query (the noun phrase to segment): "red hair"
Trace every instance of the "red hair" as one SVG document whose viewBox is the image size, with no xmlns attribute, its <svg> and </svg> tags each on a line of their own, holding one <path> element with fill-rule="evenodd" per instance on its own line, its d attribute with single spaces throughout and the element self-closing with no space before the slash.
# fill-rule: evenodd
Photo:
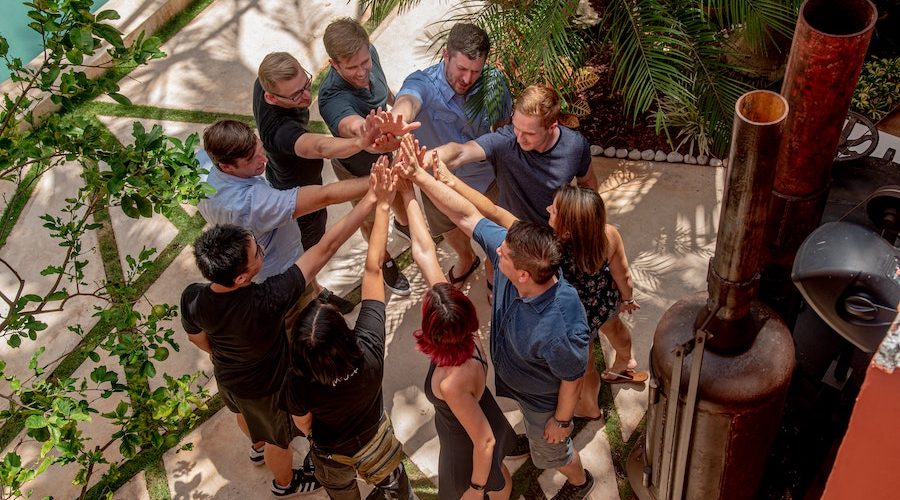
<svg viewBox="0 0 900 500">
<path fill-rule="evenodd" d="M 422 328 L 414 333 L 418 350 L 429 356 L 432 362 L 438 366 L 459 366 L 472 357 L 475 349 L 475 333 L 479 327 L 475 306 L 463 292 L 447 283 L 438 283 L 425 293 L 422 306 Z"/>
</svg>

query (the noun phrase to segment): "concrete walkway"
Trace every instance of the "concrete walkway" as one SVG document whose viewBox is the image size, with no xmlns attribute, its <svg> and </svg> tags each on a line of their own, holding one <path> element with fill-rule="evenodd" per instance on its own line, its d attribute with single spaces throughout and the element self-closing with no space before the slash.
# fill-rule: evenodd
<svg viewBox="0 0 900 500">
<path fill-rule="evenodd" d="M 327 61 L 320 37 L 326 25 L 337 16 L 360 17 L 358 4 L 320 0 L 298 2 L 217 0 L 162 47 L 169 56 L 139 69 L 121 82 L 122 92 L 136 104 L 175 109 L 251 114 L 251 88 L 259 60 L 272 50 L 293 52 L 307 68 L 322 69 Z M 611 221 L 620 227 L 636 284 L 636 298 L 643 308 L 627 320 L 633 327 L 635 356 L 642 369 L 646 369 L 651 340 L 658 318 L 678 297 L 705 288 L 706 268 L 713 251 L 724 170 L 711 167 L 630 162 L 595 157 L 593 167 L 600 178 Z M 410 298 L 388 297 L 388 342 L 384 387 L 385 403 L 407 455 L 426 477 L 436 483 L 438 444 L 433 423 L 434 411 L 421 390 L 428 360 L 415 350 L 411 333 L 420 326 L 420 296 L 425 287 L 415 265 L 405 270 L 414 288 Z M 198 498 L 242 499 L 266 497 L 270 476 L 266 468 L 253 468 L 246 459 L 247 442 L 225 409 L 190 433 L 181 444 L 194 443 L 193 451 L 167 451 L 162 460 L 172 499 Z M 432 63 L 424 33 L 436 30 L 432 23 L 445 17 L 450 7 L 439 0 L 425 0 L 416 8 L 386 20 L 372 35 L 394 92 L 408 73 Z M 25 236 L 40 229 L 39 214 L 59 212 L 65 189 L 74 192 L 79 183 L 77 169 L 57 170 L 43 177 L 0 257 L 28 266 L 29 277 L 59 256 L 60 248 L 42 248 L 38 259 Z M 144 247 L 165 248 L 180 230 L 163 216 L 133 221 L 114 208 L 110 212 L 121 257 L 137 254 Z M 619 499 L 616 475 L 602 421 L 586 426 L 575 439 L 586 465 L 598 480 L 592 499 Z M 146 293 L 145 309 L 158 302 L 177 304 L 183 287 L 201 279 L 187 246 Z M 358 233 L 342 249 L 320 276 L 323 285 L 344 294 L 357 285 L 366 248 Z M 613 385 L 615 408 L 621 420 L 622 438 L 627 440 L 640 422 L 648 405 L 645 386 Z M 208 357 L 188 343 L 178 321 L 172 323 L 183 348 L 156 366 L 159 374 L 150 386 L 161 383 L 161 373 L 179 374 L 201 370 L 212 373 Z M 90 326 L 93 302 L 69 305 L 47 331 L 48 351 L 65 352 L 78 340 L 64 329 L 75 318 Z M 40 476 L 32 485 L 35 495 L 71 498 L 81 489 L 71 485 L 72 466 Z M 481 335 L 487 341 L 489 328 L 483 268 L 465 285 L 482 321 Z M 183 137 L 203 130 L 206 124 L 141 120 L 146 127 L 159 122 L 168 134 Z M 114 496 L 123 499 L 150 498 L 144 473 L 137 475 Z M 129 142 L 132 118 L 100 116 L 101 120 L 120 141 Z M 545 472 L 539 479 L 541 489 L 550 497 L 563 482 L 562 475 Z M 36 346 L 22 346 L 10 363 L 12 372 L 21 371 Z M 105 442 L 114 430 L 98 423 L 88 430 L 93 444 Z M 510 420 L 521 430 L 521 415 L 509 399 L 500 401 Z M 25 439 L 19 450 L 27 461 L 37 455 L 37 446 Z M 349 210 L 349 204 L 328 208 L 331 224 Z M 102 275 L 99 253 L 87 270 L 90 277 Z M 391 239 L 390 250 L 396 254 L 405 249 L 404 240 Z M 305 440 L 294 441 L 298 462 L 305 450 Z M 439 249 L 445 269 L 451 264 L 443 244 Z M 3 277 L 0 286 L 7 291 L 15 284 Z M 87 362 L 77 373 L 88 373 L 95 364 Z M 334 179 L 330 167 L 325 167 L 326 183 Z M 2 344 L 0 352 L 6 360 L 9 348 Z M 215 393 L 215 380 L 208 380 L 207 387 Z M 196 213 L 194 207 L 184 207 L 189 215 Z M 523 460 L 508 463 L 515 470 Z"/>
</svg>

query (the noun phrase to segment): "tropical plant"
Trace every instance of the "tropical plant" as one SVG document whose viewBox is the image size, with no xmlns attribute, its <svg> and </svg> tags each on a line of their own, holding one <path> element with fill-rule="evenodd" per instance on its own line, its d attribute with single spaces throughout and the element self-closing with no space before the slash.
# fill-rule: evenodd
<svg viewBox="0 0 900 500">
<path fill-rule="evenodd" d="M 45 48 L 35 63 L 28 65 L 8 55 L 9 43 L 0 35 L 0 56 L 12 73 L 0 105 L 0 179 L 14 183 L 17 191 L 3 206 L 0 247 L 4 246 L 36 182 L 51 169 L 80 169 L 82 185 L 59 212 L 40 216 L 46 231 L 27 234 L 30 247 L 58 246 L 64 249 L 59 262 L 49 262 L 38 277 L 20 271 L 7 258 L 0 258 L 0 270 L 9 286 L 0 291 L 0 338 L 14 352 L 27 344 L 36 349 L 25 367 L 11 368 L 18 355 L 5 356 L 0 365 L 0 451 L 0 499 L 22 496 L 25 484 L 57 465 L 78 463 L 74 484 L 83 485 L 82 497 L 99 464 L 112 463 L 109 452 L 116 449 L 128 459 L 143 449 L 177 445 L 180 432 L 196 418 L 194 409 L 203 405 L 207 395 L 198 385 L 199 373 L 174 376 L 164 374 L 154 390 L 148 380 L 156 376 L 155 365 L 179 347 L 165 323 L 175 316 L 176 308 L 167 304 L 151 304 L 141 293 L 140 277 L 150 268 L 155 249 L 145 249 L 136 256 L 126 256 L 128 270 L 109 263 L 105 279 L 95 282 L 86 277 L 88 261 L 96 256 L 84 237 L 108 224 L 108 207 L 119 206 L 129 217 L 148 217 L 187 201 L 197 200 L 208 191 L 194 155 L 198 140 L 195 135 L 183 141 L 164 135 L 157 125 L 148 131 L 136 123 L 133 130 L 134 143 L 124 147 L 91 115 L 78 112 L 78 104 L 103 92 L 125 103 L 113 77 L 90 78 L 87 72 L 138 64 L 163 56 L 158 39 L 141 36 L 126 46 L 118 29 L 106 22 L 120 17 L 114 10 L 91 13 L 92 0 L 37 0 L 28 4 L 29 27 L 40 34 Z M 88 330 L 76 322 L 63 327 L 78 339 L 70 351 L 54 350 L 53 360 L 42 357 L 52 340 L 45 337 L 48 315 L 65 311 L 78 297 L 95 299 L 97 324 Z M 115 429 L 107 441 L 99 443 L 89 440 L 84 426 L 101 418 Z M 88 358 L 97 366 L 84 376 L 74 376 L 75 369 Z M 24 460 L 21 451 L 30 442 L 39 446 L 35 460 Z M 96 404 L 104 399 L 116 402 L 112 411 L 101 412 Z M 116 475 L 118 469 L 112 465 L 104 476 Z"/>
<path fill-rule="evenodd" d="M 900 57 L 890 59 L 874 58 L 864 64 L 852 101 L 852 109 L 876 121 L 881 119 L 900 105 Z"/>
<path fill-rule="evenodd" d="M 460 3 L 450 20 L 475 22 L 491 34 L 495 49 L 494 59 L 510 81 L 513 92 L 533 83 L 549 83 L 566 95 L 571 96 L 587 43 L 609 43 L 612 50 L 613 88 L 621 93 L 626 112 L 634 122 L 650 114 L 659 133 L 672 128 L 688 131 L 688 143 L 703 144 L 721 155 L 727 149 L 734 106 L 737 98 L 750 87 L 750 82 L 726 56 L 736 45 L 728 42 L 742 36 L 750 50 L 761 52 L 771 49 L 792 35 L 798 0 L 598 0 L 590 2 L 601 14 L 601 23 L 594 29 L 579 29 L 575 21 L 578 2 L 574 0 L 467 0 Z M 489 98 L 469 99 L 472 106 L 490 106 Z M 421 0 L 400 0 L 400 8 L 407 8 Z M 376 6 L 386 0 L 362 0 L 366 6 Z M 440 32 L 433 45 L 440 45 Z M 702 133 L 704 137 L 692 137 L 693 133 Z"/>
</svg>

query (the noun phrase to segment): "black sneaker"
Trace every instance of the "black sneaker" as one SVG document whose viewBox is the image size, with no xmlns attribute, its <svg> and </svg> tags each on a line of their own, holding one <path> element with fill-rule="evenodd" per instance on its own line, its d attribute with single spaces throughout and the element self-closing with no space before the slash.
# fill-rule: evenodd
<svg viewBox="0 0 900 500">
<path fill-rule="evenodd" d="M 394 294 L 400 296 L 407 296 L 411 294 L 411 289 L 407 278 L 399 271 L 393 258 L 392 258 L 384 263 L 382 267 L 384 282 L 388 289 Z"/>
<path fill-rule="evenodd" d="M 375 486 L 375 487 L 366 498 L 366 500 L 419 500 L 411 486 L 408 476 L 405 471 L 405 467 L 401 463 L 390 475 Z"/>
<path fill-rule="evenodd" d="M 394 235 L 399 236 L 411 242 L 411 235 L 409 226 L 401 224 L 395 217 L 393 221 Z"/>
<path fill-rule="evenodd" d="M 261 466 L 265 464 L 265 457 L 264 453 L 265 449 L 265 445 L 262 449 L 256 449 L 251 443 L 250 448 L 248 455 L 250 462 L 256 466 Z"/>
<path fill-rule="evenodd" d="M 588 497 L 594 486 L 594 479 L 588 470 L 585 468 L 585 475 L 586 479 L 585 483 L 579 486 L 576 486 L 567 481 L 553 497 L 551 500 L 582 500 Z"/>
<path fill-rule="evenodd" d="M 334 306 L 343 314 L 349 314 L 354 309 L 356 304 L 347 300 L 328 290 L 323 288 L 322 292 L 318 295 L 317 299 L 321 302 L 330 304 Z"/>
<path fill-rule="evenodd" d="M 530 453 L 530 446 L 528 438 L 525 434 L 516 434 L 516 443 L 513 451 L 508 454 L 505 458 L 510 458 L 514 459 L 527 457 Z"/>
<path fill-rule="evenodd" d="M 271 485 L 271 491 L 274 496 L 280 498 L 292 497 L 298 495 L 312 493 L 322 488 L 321 484 L 314 476 L 306 474 L 302 469 L 294 469 L 291 483 L 285 487 L 281 486 L 273 479 Z"/>
</svg>

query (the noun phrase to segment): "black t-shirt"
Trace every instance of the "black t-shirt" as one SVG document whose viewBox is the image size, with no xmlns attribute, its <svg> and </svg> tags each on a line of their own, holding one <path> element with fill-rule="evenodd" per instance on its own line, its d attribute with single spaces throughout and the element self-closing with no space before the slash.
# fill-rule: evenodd
<svg viewBox="0 0 900 500">
<path fill-rule="evenodd" d="M 270 104 L 264 100 L 264 92 L 258 80 L 254 82 L 253 103 L 253 112 L 262 143 L 267 155 L 266 177 L 275 189 L 288 189 L 299 186 L 322 185 L 323 160 L 305 158 L 296 155 L 294 146 L 298 138 L 308 131 L 309 119 L 309 109 L 284 108 Z"/>
<path fill-rule="evenodd" d="M 363 300 L 354 330 L 363 356 L 361 364 L 350 377 L 331 385 L 324 385 L 291 372 L 287 375 L 280 397 L 280 405 L 290 413 L 298 416 L 312 413 L 312 437 L 317 447 L 324 451 L 352 456 L 374 436 L 383 413 L 382 385 L 385 345 L 385 304 L 379 301 Z"/>
<path fill-rule="evenodd" d="M 183 292 L 181 302 L 181 318 L 183 327 L 188 334 L 206 333 L 212 349 L 212 359 L 216 380 L 239 398 L 259 398 L 278 392 L 288 367 L 288 348 L 283 315 L 297 302 L 307 283 L 296 264 L 283 273 L 270 277 L 261 284 L 256 283 L 225 293 L 213 292 L 209 283 L 190 284 Z"/>
</svg>

